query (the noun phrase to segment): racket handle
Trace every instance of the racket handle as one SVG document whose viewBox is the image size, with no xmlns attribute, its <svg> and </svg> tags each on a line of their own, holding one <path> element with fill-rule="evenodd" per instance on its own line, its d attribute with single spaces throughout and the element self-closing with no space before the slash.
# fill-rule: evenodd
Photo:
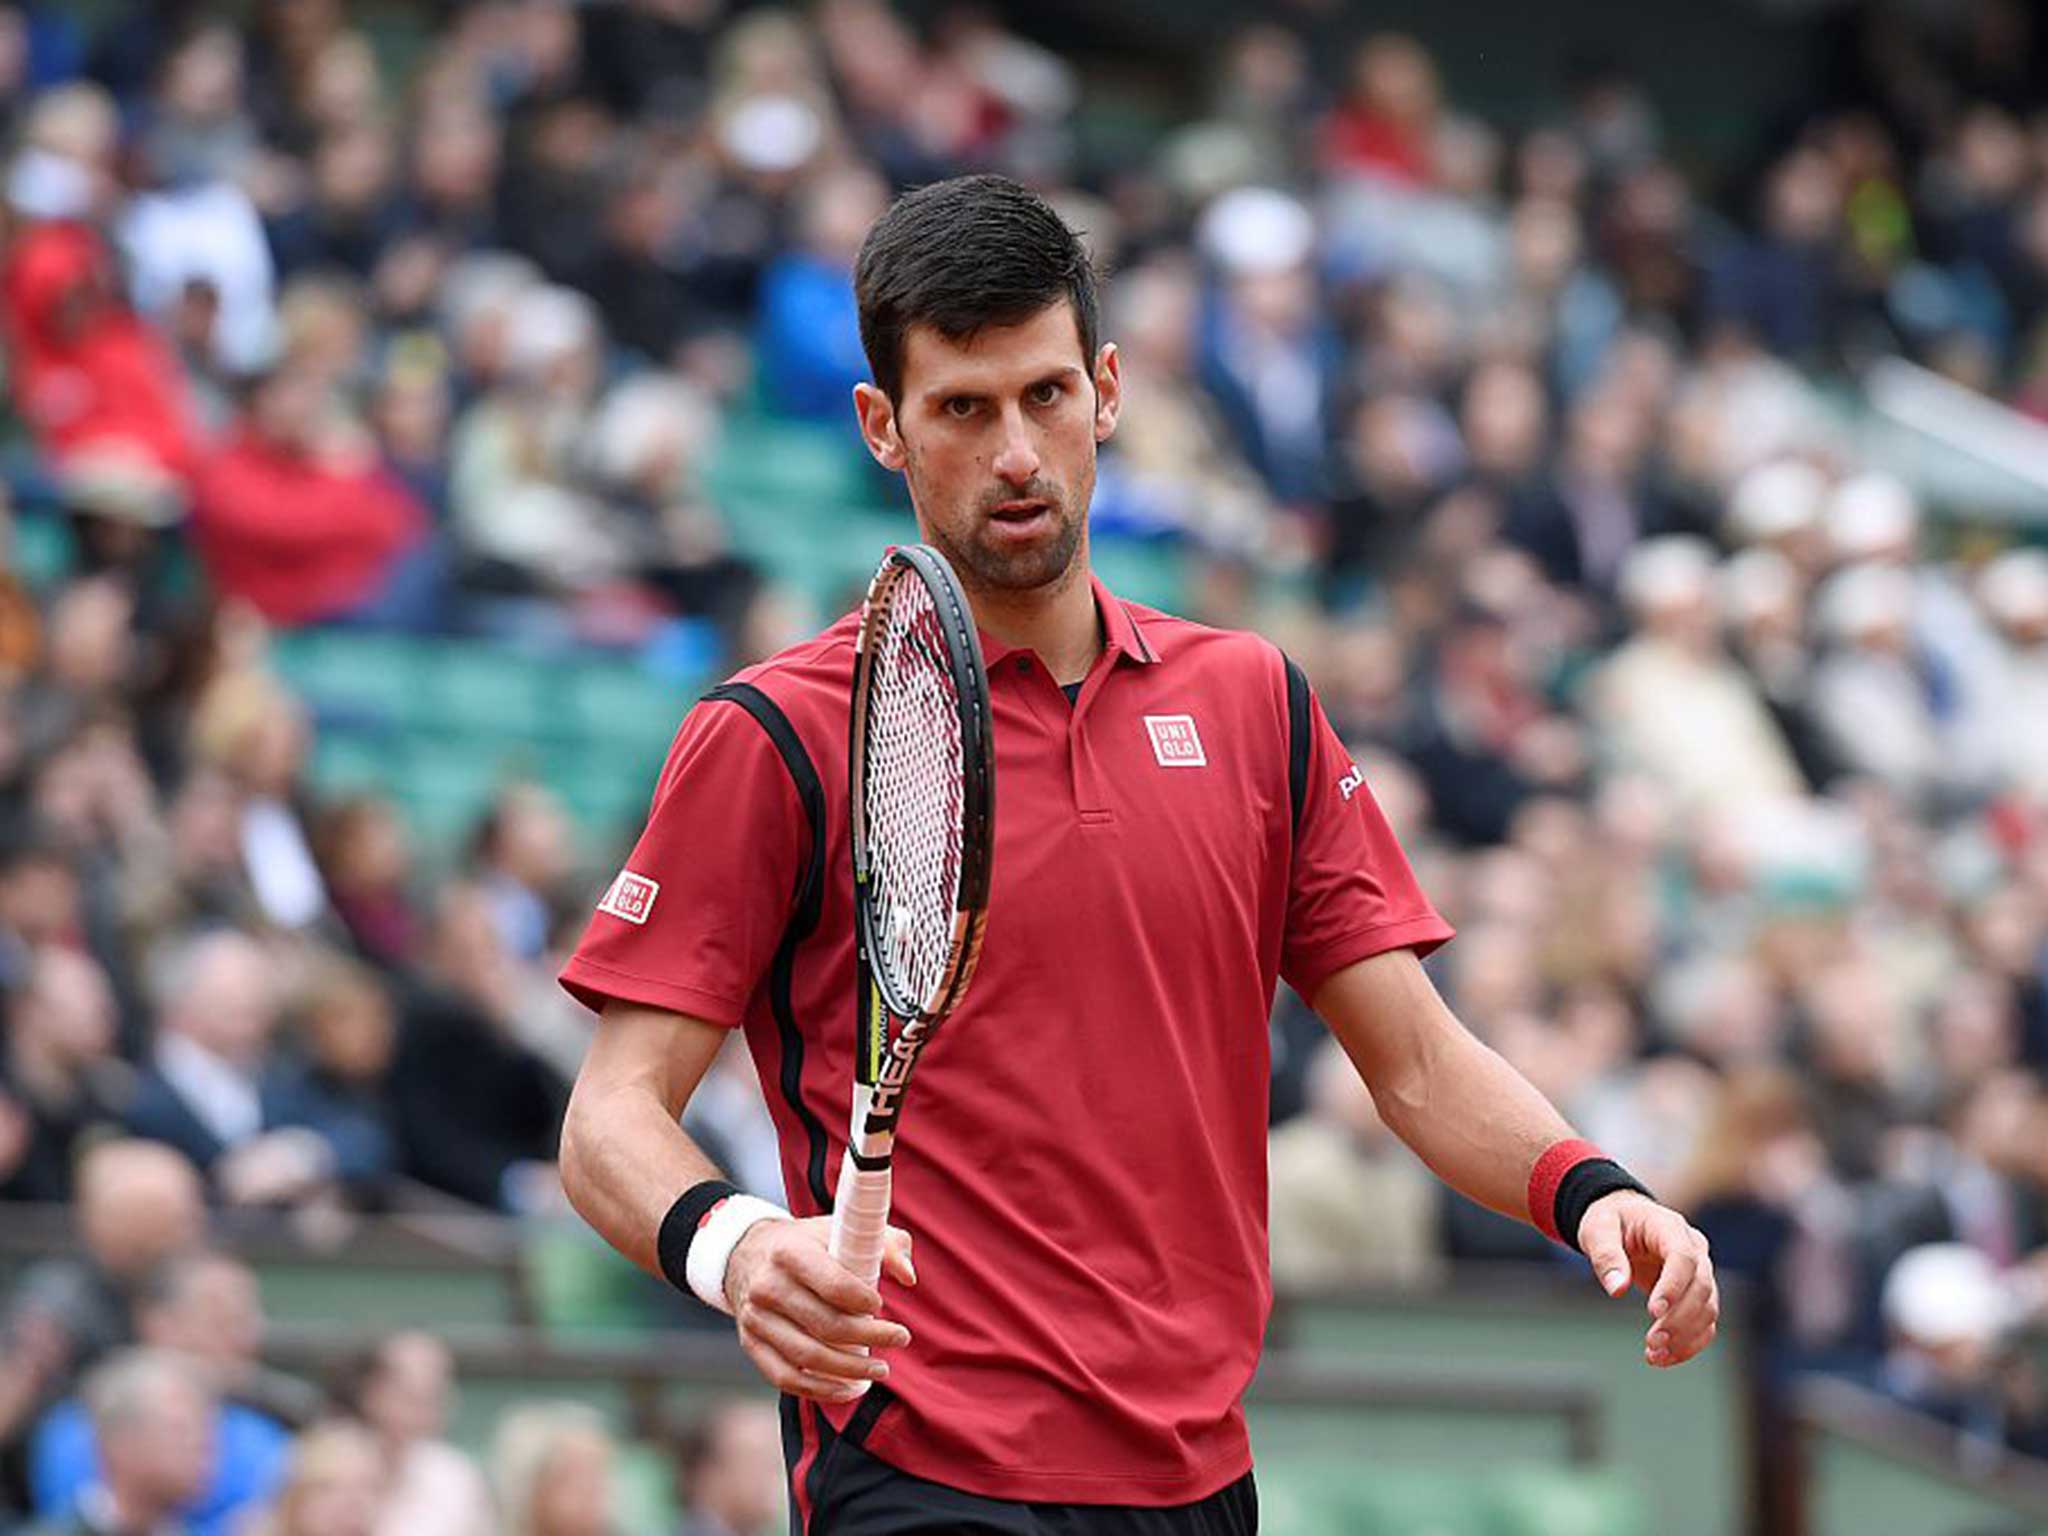
<svg viewBox="0 0 2048 1536">
<path fill-rule="evenodd" d="M 849 1153 L 842 1161 L 837 1183 L 829 1242 L 831 1255 L 871 1286 L 876 1284 L 880 1275 L 891 1196 L 892 1178 L 890 1168 L 864 1169 L 857 1167 Z"/>
</svg>

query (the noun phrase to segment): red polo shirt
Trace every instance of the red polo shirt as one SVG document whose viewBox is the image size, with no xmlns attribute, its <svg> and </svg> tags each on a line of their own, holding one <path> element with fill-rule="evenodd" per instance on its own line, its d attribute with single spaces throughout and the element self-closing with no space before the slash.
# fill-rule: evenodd
<svg viewBox="0 0 2048 1536">
<path fill-rule="evenodd" d="M 995 720 L 997 844 L 987 937 L 972 988 L 923 1056 L 908 1094 L 897 1147 L 894 1220 L 916 1236 L 919 1287 L 884 1286 L 887 1311 L 912 1329 L 913 1344 L 891 1355 L 893 1398 L 865 1430 L 868 1451 L 907 1472 L 987 1497 L 1170 1506 L 1201 1499 L 1244 1474 L 1251 1458 L 1239 1400 L 1256 1364 L 1270 1303 L 1266 1181 L 1269 1011 L 1280 976 L 1307 994 L 1342 966 L 1394 947 L 1432 948 L 1450 936 L 1319 708 L 1309 705 L 1310 749 L 1297 826 L 1290 780 L 1288 688 L 1282 655 L 1260 637 L 1211 629 L 1120 601 L 1094 585 L 1107 644 L 1072 706 L 1035 654 L 985 642 Z M 780 1135 L 790 1206 L 801 1215 L 823 1211 L 847 1131 L 854 1039 L 854 949 L 845 789 L 853 614 L 822 635 L 740 675 L 781 707 L 816 770 L 802 786 L 750 710 L 714 699 L 690 712 L 662 774 L 646 831 L 562 977 L 592 1007 L 617 997 L 745 1028 Z M 814 926 L 799 897 L 813 853 L 806 795 L 824 816 L 822 901 Z M 843 1430 L 854 1408 L 823 1410 Z"/>
</svg>

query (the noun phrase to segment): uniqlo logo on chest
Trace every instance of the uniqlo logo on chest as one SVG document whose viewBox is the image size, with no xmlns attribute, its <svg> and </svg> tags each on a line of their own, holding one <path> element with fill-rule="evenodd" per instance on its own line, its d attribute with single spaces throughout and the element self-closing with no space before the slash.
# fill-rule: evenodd
<svg viewBox="0 0 2048 1536">
<path fill-rule="evenodd" d="M 636 924 L 645 924 L 659 891 L 658 882 L 628 871 L 622 871 L 616 878 L 599 905 L 599 910 Z"/>
<path fill-rule="evenodd" d="M 1206 767 L 1206 756 L 1192 715 L 1160 715 L 1146 715 L 1144 719 L 1157 762 L 1164 767 Z"/>
</svg>

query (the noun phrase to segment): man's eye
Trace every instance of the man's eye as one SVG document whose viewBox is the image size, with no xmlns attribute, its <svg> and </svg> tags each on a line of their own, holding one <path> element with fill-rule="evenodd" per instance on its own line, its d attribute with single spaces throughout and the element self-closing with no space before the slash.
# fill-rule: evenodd
<svg viewBox="0 0 2048 1536">
<path fill-rule="evenodd" d="M 1056 402 L 1061 393 L 1060 386 L 1054 381 L 1045 381 L 1033 386 L 1029 392 L 1032 403 L 1042 406 L 1048 406 Z"/>
<path fill-rule="evenodd" d="M 950 415 L 956 418 L 964 419 L 972 415 L 976 408 L 976 403 L 972 397 L 957 396 L 946 399 L 943 409 Z"/>
</svg>

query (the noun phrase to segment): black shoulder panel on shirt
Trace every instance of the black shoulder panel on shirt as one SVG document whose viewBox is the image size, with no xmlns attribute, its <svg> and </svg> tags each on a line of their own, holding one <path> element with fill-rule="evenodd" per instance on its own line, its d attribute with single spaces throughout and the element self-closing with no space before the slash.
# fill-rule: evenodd
<svg viewBox="0 0 2048 1536">
<path fill-rule="evenodd" d="M 823 1126 L 801 1095 L 804 1042 L 794 1016 L 792 984 L 796 950 L 817 927 L 822 907 L 826 843 L 825 802 L 821 779 L 806 748 L 783 710 L 759 688 L 747 683 L 724 683 L 707 693 L 704 700 L 730 702 L 746 710 L 761 726 L 780 755 L 796 789 L 808 823 L 810 856 L 796 894 L 794 911 L 776 951 L 771 967 L 771 1001 L 781 1040 L 782 1060 L 779 1087 L 790 1109 L 805 1130 L 808 1146 L 807 1183 L 820 1211 L 830 1212 L 833 1193 L 826 1177 L 827 1138 Z"/>
<path fill-rule="evenodd" d="M 1286 676 L 1289 732 L 1289 786 L 1292 826 L 1297 832 L 1304 807 L 1312 745 L 1311 732 L 1310 688 L 1305 675 L 1294 661 L 1283 653 Z"/>
</svg>

